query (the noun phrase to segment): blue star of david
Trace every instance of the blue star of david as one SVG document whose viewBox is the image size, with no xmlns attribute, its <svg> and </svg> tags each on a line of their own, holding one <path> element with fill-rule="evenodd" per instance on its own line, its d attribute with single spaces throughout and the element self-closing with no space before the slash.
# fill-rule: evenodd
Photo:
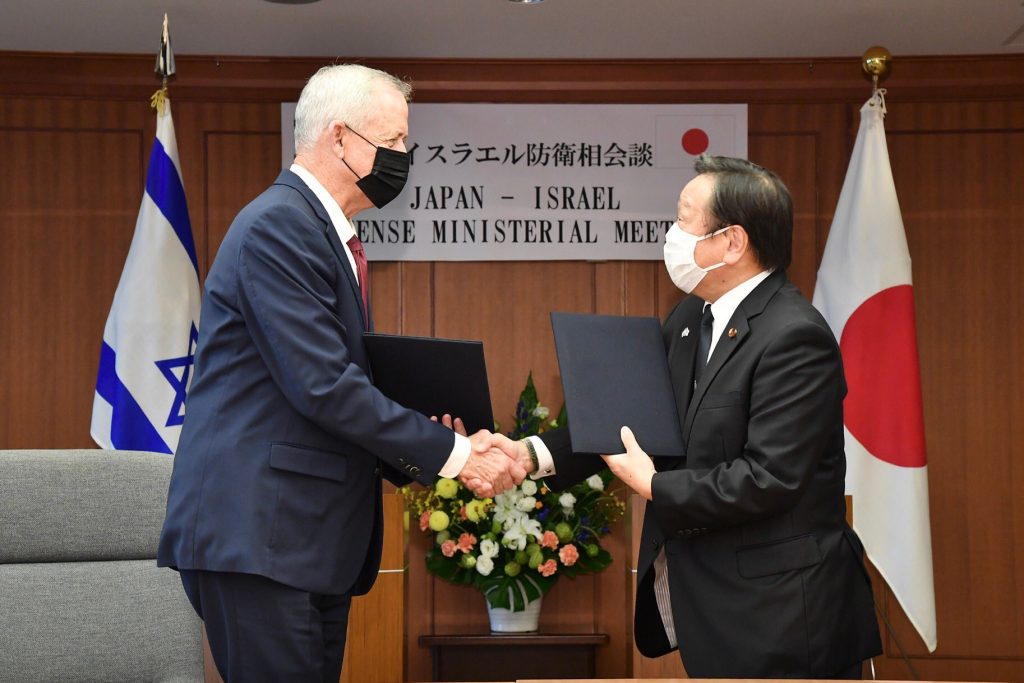
<svg viewBox="0 0 1024 683">
<path fill-rule="evenodd" d="M 180 426 L 184 419 L 184 407 L 191 369 L 194 364 L 198 332 L 196 326 L 192 323 L 189 335 L 188 352 L 185 356 L 158 361 L 154 362 L 175 392 L 175 397 L 167 419 L 166 426 Z M 180 378 L 173 370 L 182 368 Z"/>
</svg>

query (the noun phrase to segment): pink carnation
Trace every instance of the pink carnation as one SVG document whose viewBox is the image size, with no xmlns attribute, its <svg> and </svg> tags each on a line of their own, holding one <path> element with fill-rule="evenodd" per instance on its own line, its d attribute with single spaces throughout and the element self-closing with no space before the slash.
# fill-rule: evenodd
<svg viewBox="0 0 1024 683">
<path fill-rule="evenodd" d="M 544 532 L 540 543 L 542 547 L 553 549 L 557 548 L 558 544 L 558 537 L 554 532 L 549 530 Z"/>
<path fill-rule="evenodd" d="M 453 557 L 456 551 L 457 547 L 455 542 L 450 539 L 443 542 L 441 546 L 441 550 L 445 557 Z"/>
<path fill-rule="evenodd" d="M 575 545 L 570 544 L 562 547 L 559 551 L 559 557 L 563 564 L 568 567 L 574 565 L 577 561 L 579 557 L 579 553 Z"/>
<path fill-rule="evenodd" d="M 457 549 L 464 553 L 468 553 L 477 542 L 477 538 L 473 535 L 469 533 L 462 533 L 459 538 L 457 546 Z"/>
<path fill-rule="evenodd" d="M 429 523 L 430 511 L 426 511 L 421 514 L 419 521 L 419 527 L 421 531 L 425 531 L 429 528 Z"/>
<path fill-rule="evenodd" d="M 461 519 L 464 520 L 468 519 L 468 517 L 465 504 L 460 509 L 459 514 Z"/>
<path fill-rule="evenodd" d="M 537 567 L 538 571 L 545 577 L 549 577 L 557 571 L 557 565 L 554 559 L 550 559 Z"/>
</svg>

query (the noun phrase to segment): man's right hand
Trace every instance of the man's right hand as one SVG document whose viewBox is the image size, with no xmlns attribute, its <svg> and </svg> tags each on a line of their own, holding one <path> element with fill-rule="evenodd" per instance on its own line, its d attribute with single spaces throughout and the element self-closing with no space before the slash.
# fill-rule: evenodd
<svg viewBox="0 0 1024 683">
<path fill-rule="evenodd" d="M 532 474 L 535 470 L 535 468 L 527 447 L 523 441 L 516 441 L 509 438 L 502 434 L 497 433 L 492 435 L 492 446 L 497 448 L 507 455 L 506 456 L 516 461 L 521 468 L 528 474 Z"/>
<path fill-rule="evenodd" d="M 527 471 L 521 464 L 519 449 L 525 447 L 501 435 L 482 430 L 470 437 L 472 449 L 470 456 L 458 476 L 461 482 L 479 498 L 492 497 L 517 485 L 526 477 Z"/>
</svg>

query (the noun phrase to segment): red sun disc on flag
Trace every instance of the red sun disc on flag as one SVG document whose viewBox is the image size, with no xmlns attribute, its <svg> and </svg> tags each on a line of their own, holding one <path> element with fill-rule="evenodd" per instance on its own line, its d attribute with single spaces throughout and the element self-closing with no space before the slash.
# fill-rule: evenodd
<svg viewBox="0 0 1024 683">
<path fill-rule="evenodd" d="M 709 148 L 709 138 L 706 132 L 698 128 L 693 128 L 686 131 L 683 135 L 681 140 L 681 144 L 685 152 L 695 156 L 703 153 Z"/>
<path fill-rule="evenodd" d="M 844 327 L 840 344 L 848 387 L 848 393 L 844 405 L 844 421 L 851 434 L 876 458 L 900 467 L 920 467 L 926 464 L 923 417 L 914 312 L 913 290 L 910 285 L 901 285 L 884 290 L 870 297 L 855 310 Z"/>
</svg>

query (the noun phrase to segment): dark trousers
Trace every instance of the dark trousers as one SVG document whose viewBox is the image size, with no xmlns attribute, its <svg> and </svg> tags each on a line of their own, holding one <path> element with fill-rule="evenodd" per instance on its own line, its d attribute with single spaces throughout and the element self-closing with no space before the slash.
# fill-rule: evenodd
<svg viewBox="0 0 1024 683">
<path fill-rule="evenodd" d="M 863 662 L 858 662 L 857 664 L 853 665 L 847 669 L 830 678 L 838 680 L 862 680 L 862 674 Z"/>
<path fill-rule="evenodd" d="M 318 595 L 292 588 L 260 576 L 240 573 L 197 571 L 180 571 L 182 582 L 189 599 L 205 625 L 208 639 L 216 666 L 225 683 L 272 682 L 312 682 L 337 683 L 341 672 L 351 595 Z"/>
</svg>

